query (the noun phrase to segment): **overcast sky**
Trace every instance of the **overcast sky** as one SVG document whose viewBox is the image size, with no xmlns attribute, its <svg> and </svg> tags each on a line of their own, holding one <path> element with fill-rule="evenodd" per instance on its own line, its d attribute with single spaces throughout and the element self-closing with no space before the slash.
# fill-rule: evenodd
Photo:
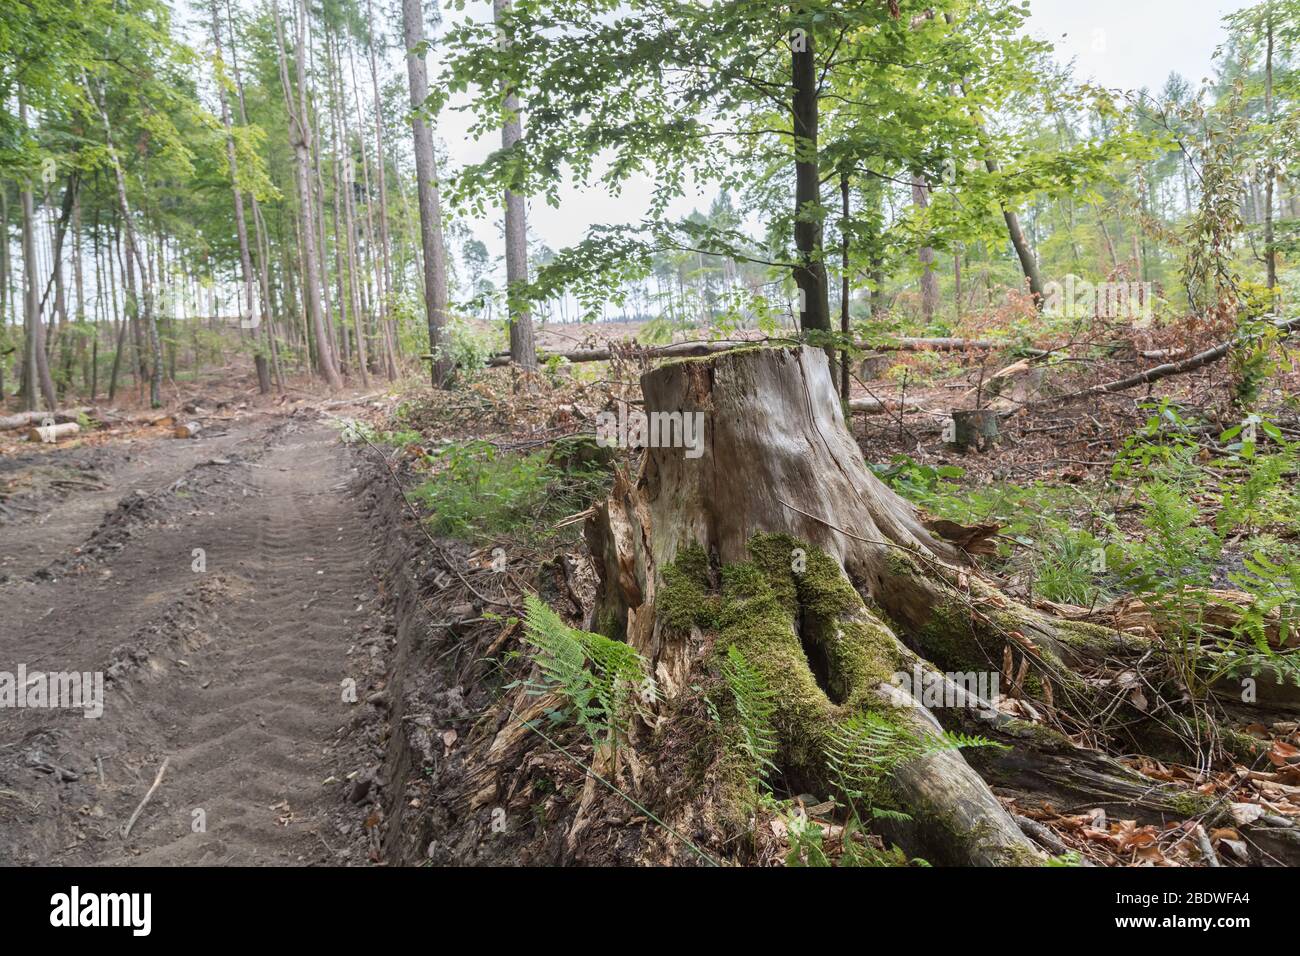
<svg viewBox="0 0 1300 956">
<path fill-rule="evenodd" d="M 1221 16 L 1249 4 L 1242 0 L 1030 0 L 1031 17 L 1027 27 L 1033 35 L 1053 42 L 1061 62 L 1075 61 L 1077 79 L 1088 79 L 1108 87 L 1159 89 L 1171 71 L 1179 71 L 1196 86 L 1210 71 L 1213 52 L 1222 39 Z M 584 190 L 568 186 L 561 190 L 562 203 L 557 210 L 539 199 L 529 203 L 529 232 L 556 249 L 579 242 L 591 224 L 640 221 L 649 206 L 650 186 L 645 180 L 633 180 L 626 185 L 622 195 L 614 198 L 597 189 Z M 454 165 L 479 161 L 500 144 L 496 138 L 476 144 L 467 137 L 468 120 L 464 115 L 449 111 L 440 118 L 439 131 Z M 496 218 L 466 223 L 497 258 L 504 253 Z M 707 207 L 715 192 L 711 187 L 704 194 L 679 200 L 669 212 L 683 216 L 696 207 Z M 490 4 L 474 3 L 467 12 L 475 18 L 490 18 Z"/>
</svg>

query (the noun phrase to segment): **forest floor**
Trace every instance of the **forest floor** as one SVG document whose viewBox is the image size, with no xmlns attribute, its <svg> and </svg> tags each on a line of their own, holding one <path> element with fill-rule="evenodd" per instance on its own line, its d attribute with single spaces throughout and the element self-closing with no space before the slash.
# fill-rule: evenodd
<svg viewBox="0 0 1300 956">
<path fill-rule="evenodd" d="M 6 709 L 0 751 L 0 861 L 21 864 L 240 864 L 361 862 L 371 853 L 366 806 L 346 799 L 361 774 L 353 719 L 366 700 L 345 699 L 346 679 L 361 684 L 386 651 L 376 582 L 369 570 L 371 537 L 354 500 L 352 454 L 308 397 L 296 401 L 191 399 L 189 405 L 205 414 L 205 428 L 197 438 L 177 440 L 165 426 L 98 432 L 74 446 L 6 446 L 0 465 L 6 508 L 0 528 L 0 670 L 38 672 L 103 672 L 103 716 L 88 719 L 79 709 Z M 121 831 L 167 761 L 160 784 L 126 838 Z"/>
</svg>

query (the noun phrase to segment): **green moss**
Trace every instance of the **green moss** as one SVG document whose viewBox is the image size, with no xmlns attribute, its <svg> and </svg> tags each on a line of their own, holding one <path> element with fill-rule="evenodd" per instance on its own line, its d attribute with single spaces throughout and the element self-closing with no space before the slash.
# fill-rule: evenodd
<svg viewBox="0 0 1300 956">
<path fill-rule="evenodd" d="M 683 551 L 673 565 L 664 570 L 658 606 L 667 626 L 679 629 L 693 625 L 715 632 L 714 655 L 723 654 L 733 644 L 762 677 L 777 706 L 772 720 L 782 747 L 777 759 L 789 773 L 813 786 L 829 786 L 825 778 L 825 737 L 837 717 L 867 709 L 890 710 L 875 696 L 875 688 L 888 681 L 900 665 L 898 647 L 888 628 L 871 614 L 832 556 L 786 534 L 756 534 L 748 544 L 749 560 L 721 567 L 719 594 L 710 589 L 709 563 L 698 545 Z M 820 682 L 809 657 L 817 658 Z"/>
<path fill-rule="evenodd" d="M 709 563 L 707 555 L 699 544 L 693 544 L 678 554 L 677 559 L 663 571 L 662 582 L 656 601 L 656 613 L 669 629 L 686 633 L 693 627 L 710 628 L 715 622 L 717 600 L 709 592 Z"/>
<path fill-rule="evenodd" d="M 942 669 L 951 671 L 987 670 L 991 667 L 991 662 L 1001 658 L 992 656 L 989 648 L 983 647 L 980 634 L 969 608 L 965 603 L 955 598 L 950 598 L 937 604 L 932 608 L 930 617 L 917 633 L 917 640 L 924 655 Z"/>
</svg>

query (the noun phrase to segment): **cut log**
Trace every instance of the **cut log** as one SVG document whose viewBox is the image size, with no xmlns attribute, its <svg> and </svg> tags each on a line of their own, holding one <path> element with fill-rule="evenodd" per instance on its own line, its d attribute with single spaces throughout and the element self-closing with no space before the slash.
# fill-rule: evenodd
<svg viewBox="0 0 1300 956">
<path fill-rule="evenodd" d="M 182 439 L 195 437 L 202 429 L 201 423 L 197 421 L 190 421 L 176 426 L 173 432 L 173 437 Z"/>
<path fill-rule="evenodd" d="M 43 411 L 22 412 L 11 415 L 0 417 L 0 431 L 17 429 L 43 425 L 46 419 L 52 419 L 56 423 L 78 422 L 83 415 L 89 415 L 94 410 L 87 408 L 80 408 L 53 412 Z"/>
<path fill-rule="evenodd" d="M 705 453 L 693 456 L 670 444 L 647 449 L 636 480 L 620 475 L 608 500 L 598 506 L 586 529 L 600 582 L 591 626 L 611 636 L 623 637 L 650 662 L 661 694 L 653 740 L 682 738 L 698 726 L 676 715 L 693 713 L 689 701 L 733 646 L 762 678 L 772 695 L 778 750 L 773 759 L 791 792 L 829 796 L 837 790 L 826 748 L 836 733 L 871 714 L 907 734 L 930 735 L 940 726 L 918 698 L 896 684 L 896 676 L 923 664 L 880 612 L 891 579 L 903 582 L 914 619 L 926 619 L 934 602 L 910 579 L 919 562 L 942 566 L 956 578 L 957 547 L 932 536 L 909 505 L 871 473 L 842 418 L 826 354 L 817 348 L 754 348 L 661 365 L 641 377 L 647 415 L 701 415 Z M 915 851 L 936 862 L 990 865 L 1038 863 L 1042 854 L 960 753 L 948 749 L 902 765 L 889 780 L 890 801 L 914 819 Z M 933 585 L 937 596 L 951 589 L 942 578 Z M 688 814 L 713 812 L 696 806 Z"/>
<path fill-rule="evenodd" d="M 80 425 L 74 421 L 55 424 L 32 426 L 25 431 L 26 439 L 31 442 L 55 443 L 63 439 L 74 437 L 80 433 Z"/>
</svg>

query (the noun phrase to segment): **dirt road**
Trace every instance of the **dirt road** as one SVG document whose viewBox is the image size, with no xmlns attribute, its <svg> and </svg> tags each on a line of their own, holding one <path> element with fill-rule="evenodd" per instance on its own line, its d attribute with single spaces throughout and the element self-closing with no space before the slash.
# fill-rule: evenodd
<svg viewBox="0 0 1300 956">
<path fill-rule="evenodd" d="M 364 703 L 349 697 L 349 679 L 365 694 L 364 672 L 382 629 L 370 560 L 370 537 L 353 501 L 355 464 L 330 424 L 311 413 L 290 416 L 261 414 L 192 440 L 157 438 L 93 449 L 38 451 L 0 463 L 0 475 L 11 487 L 40 486 L 62 495 L 11 496 L 0 534 L 0 674 L 70 672 L 104 674 L 102 717 L 67 708 L 0 708 L 0 863 L 244 864 L 346 862 L 364 858 L 364 811 L 345 800 L 355 762 L 346 730 Z M 166 774 L 127 838 L 120 832 L 167 760 Z M 52 473 L 72 476 L 50 485 Z"/>
</svg>

